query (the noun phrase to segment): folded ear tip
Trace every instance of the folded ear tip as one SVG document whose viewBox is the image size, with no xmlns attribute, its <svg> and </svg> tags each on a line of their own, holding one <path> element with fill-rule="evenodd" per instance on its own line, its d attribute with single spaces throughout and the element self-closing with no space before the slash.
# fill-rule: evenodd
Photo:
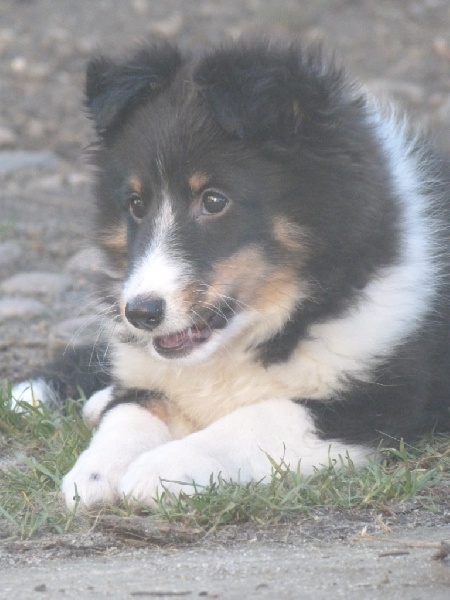
<svg viewBox="0 0 450 600">
<path fill-rule="evenodd" d="M 90 111 L 99 133 L 103 134 L 114 129 L 120 117 L 120 121 L 129 114 L 131 107 L 135 107 L 145 99 L 150 99 L 156 96 L 172 79 L 182 64 L 182 57 L 177 47 L 164 40 L 153 44 L 142 46 L 128 59 L 122 62 L 116 62 L 103 56 L 95 57 L 88 62 L 86 70 L 85 97 L 85 105 Z"/>
<path fill-rule="evenodd" d="M 194 78 L 220 124 L 228 133 L 254 141 L 290 145 L 297 140 L 308 120 L 312 118 L 319 128 L 330 113 L 333 94 L 341 94 L 345 80 L 342 71 L 336 68 L 333 60 L 325 60 L 321 46 L 316 45 L 304 50 L 300 43 L 292 41 L 286 44 L 264 40 L 255 42 L 245 41 L 222 46 L 208 54 L 198 66 Z"/>
</svg>

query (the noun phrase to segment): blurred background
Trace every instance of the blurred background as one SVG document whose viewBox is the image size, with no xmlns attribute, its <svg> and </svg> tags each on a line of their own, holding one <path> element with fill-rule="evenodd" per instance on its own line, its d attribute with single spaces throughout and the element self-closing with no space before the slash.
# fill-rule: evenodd
<svg viewBox="0 0 450 600">
<path fill-rule="evenodd" d="M 99 325 L 92 321 L 91 282 L 97 263 L 87 227 L 91 202 L 90 173 L 82 151 L 93 138 L 92 126 L 83 109 L 84 70 L 88 58 L 98 51 L 116 54 L 142 40 L 165 36 L 187 48 L 200 47 L 248 32 L 265 32 L 280 38 L 296 35 L 307 44 L 319 41 L 345 65 L 348 72 L 379 94 L 388 95 L 408 110 L 414 123 L 426 125 L 437 147 L 450 154 L 450 0 L 141 0 L 0 0 L 0 237 L 0 381 L 26 377 L 37 364 L 72 344 L 96 337 Z"/>
</svg>

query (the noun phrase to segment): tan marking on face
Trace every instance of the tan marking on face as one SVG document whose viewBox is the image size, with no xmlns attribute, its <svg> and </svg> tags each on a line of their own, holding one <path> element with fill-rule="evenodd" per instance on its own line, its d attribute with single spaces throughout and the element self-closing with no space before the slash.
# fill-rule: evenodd
<svg viewBox="0 0 450 600">
<path fill-rule="evenodd" d="M 306 234 L 302 227 L 289 221 L 286 217 L 278 216 L 272 220 L 272 232 L 274 239 L 286 248 L 292 251 L 306 253 L 307 247 L 306 238 Z"/>
<path fill-rule="evenodd" d="M 176 296 L 176 300 L 180 306 L 187 308 L 193 307 L 195 305 L 201 305 L 202 300 L 205 296 L 206 290 L 205 286 L 199 283 L 191 283 L 186 285 L 178 292 Z"/>
<path fill-rule="evenodd" d="M 270 264 L 265 258 L 263 253 L 258 247 L 254 246 L 240 251 L 233 256 L 219 262 L 216 268 L 211 289 L 215 291 L 215 300 L 220 299 L 220 294 L 237 298 L 238 305 L 249 307 L 267 314 L 279 313 L 285 315 L 291 312 L 300 296 L 298 276 L 294 268 L 287 266 L 278 266 Z"/>
<path fill-rule="evenodd" d="M 142 191 L 142 183 L 138 177 L 136 176 L 131 176 L 129 180 L 129 185 L 130 187 L 136 194 L 141 195 Z"/>
<path fill-rule="evenodd" d="M 121 253 L 126 253 L 127 247 L 127 233 L 125 225 L 122 223 L 112 227 L 102 233 L 100 239 L 102 247 L 103 246 L 108 250 Z"/>
<path fill-rule="evenodd" d="M 209 178 L 206 174 L 199 172 L 194 172 L 189 179 L 189 184 L 190 188 L 193 193 L 197 193 L 204 187 L 208 184 Z"/>
<path fill-rule="evenodd" d="M 277 313 L 281 316 L 287 317 L 290 314 L 302 295 L 300 296 L 298 279 L 294 269 L 288 267 L 284 267 L 270 273 L 270 275 L 258 289 L 253 302 L 253 307 L 257 310 L 265 314 L 273 314 Z"/>
<path fill-rule="evenodd" d="M 219 294 L 231 294 L 236 287 L 240 290 L 246 289 L 249 292 L 244 296 L 249 296 L 253 294 L 258 286 L 258 281 L 261 281 L 267 273 L 268 267 L 260 250 L 255 246 L 251 246 L 239 251 L 230 257 L 218 262 L 215 267 L 210 289 L 214 290 Z"/>
<path fill-rule="evenodd" d="M 121 271 L 125 271 L 127 264 L 127 236 L 125 224 L 119 224 L 108 229 L 102 232 L 100 236 L 100 246 L 104 248 L 115 267 Z"/>
</svg>

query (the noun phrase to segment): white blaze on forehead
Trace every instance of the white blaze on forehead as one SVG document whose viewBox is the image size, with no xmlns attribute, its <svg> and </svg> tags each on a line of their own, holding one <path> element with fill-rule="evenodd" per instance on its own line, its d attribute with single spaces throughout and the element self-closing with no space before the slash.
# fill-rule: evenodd
<svg viewBox="0 0 450 600">
<path fill-rule="evenodd" d="M 169 197 L 165 195 L 161 204 L 160 209 L 154 220 L 154 225 L 153 234 L 150 247 L 150 250 L 156 248 L 163 246 L 170 242 L 173 238 L 175 226 L 175 220 L 172 205 Z"/>
<path fill-rule="evenodd" d="M 160 209 L 154 220 L 152 234 L 147 250 L 137 262 L 124 287 L 123 296 L 125 303 L 136 296 L 143 295 L 152 295 L 162 297 L 168 302 L 181 290 L 187 279 L 189 272 L 188 265 L 181 257 L 177 249 L 176 240 L 176 231 L 175 218 L 170 200 L 166 195 L 161 204 Z"/>
</svg>

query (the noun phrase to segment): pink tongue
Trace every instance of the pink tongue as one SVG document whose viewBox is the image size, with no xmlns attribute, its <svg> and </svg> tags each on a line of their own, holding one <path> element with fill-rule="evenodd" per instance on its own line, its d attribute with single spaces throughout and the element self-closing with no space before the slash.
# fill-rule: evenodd
<svg viewBox="0 0 450 600">
<path fill-rule="evenodd" d="M 207 328 L 203 329 L 190 329 L 165 336 L 158 337 L 157 340 L 159 346 L 166 349 L 170 349 L 179 348 L 188 343 L 193 342 L 206 340 L 211 336 L 211 331 Z"/>
<path fill-rule="evenodd" d="M 181 332 L 165 336 L 158 337 L 158 345 L 165 348 L 176 348 L 182 346 L 188 340 L 189 336 L 187 331 L 183 331 L 185 332 Z"/>
</svg>

